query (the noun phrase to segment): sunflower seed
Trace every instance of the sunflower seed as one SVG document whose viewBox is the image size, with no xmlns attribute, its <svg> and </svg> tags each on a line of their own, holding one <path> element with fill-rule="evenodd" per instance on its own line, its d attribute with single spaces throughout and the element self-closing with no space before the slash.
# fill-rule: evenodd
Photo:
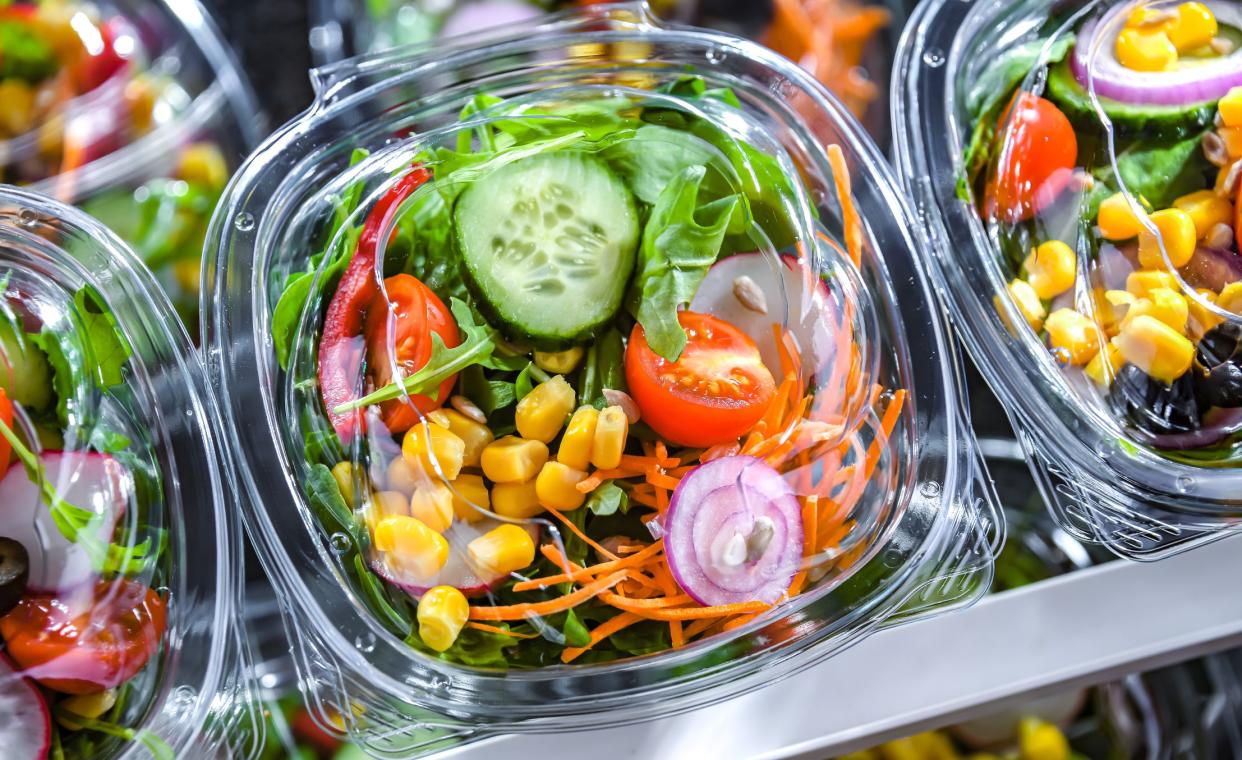
<svg viewBox="0 0 1242 760">
<path fill-rule="evenodd" d="M 1204 244 L 1211 248 L 1222 249 L 1229 249 L 1233 243 L 1234 237 L 1234 232 L 1232 227 L 1225 223 L 1216 223 L 1209 231 L 1204 239 Z"/>
<path fill-rule="evenodd" d="M 750 277 L 744 275 L 734 278 L 733 283 L 733 292 L 736 298 L 745 308 L 760 314 L 766 314 L 768 310 L 764 294 Z"/>
<path fill-rule="evenodd" d="M 1234 48 L 1234 44 L 1232 40 L 1221 37 L 1216 37 L 1211 41 L 1210 46 L 1215 53 L 1223 56 L 1232 53 Z"/>
<path fill-rule="evenodd" d="M 1239 179 L 1242 178 L 1242 160 L 1233 162 L 1223 182 L 1219 192 L 1227 196 L 1232 197 L 1235 193 L 1239 183 Z"/>
<path fill-rule="evenodd" d="M 1207 132 L 1202 139 L 1202 145 L 1204 154 L 1208 161 L 1214 165 L 1219 167 L 1223 167 L 1229 163 L 1229 154 L 1225 143 L 1218 133 L 1214 132 Z"/>
<path fill-rule="evenodd" d="M 462 395 L 455 395 L 450 398 L 450 403 L 453 408 L 464 416 L 478 423 L 486 423 L 486 416 L 480 408 L 468 398 Z"/>
<path fill-rule="evenodd" d="M 619 407 L 625 415 L 629 424 L 635 424 L 640 420 L 641 416 L 638 406 L 631 396 L 623 391 L 612 389 L 605 389 L 601 392 L 609 405 Z"/>
</svg>

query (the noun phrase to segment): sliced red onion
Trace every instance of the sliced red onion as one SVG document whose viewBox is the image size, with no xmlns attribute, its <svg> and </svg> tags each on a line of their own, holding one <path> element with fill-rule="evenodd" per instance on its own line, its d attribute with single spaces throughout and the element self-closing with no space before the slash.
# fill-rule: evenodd
<svg viewBox="0 0 1242 760">
<path fill-rule="evenodd" d="M 37 484 L 30 479 L 24 465 L 19 462 L 12 465 L 0 482 L 0 534 L 22 543 L 29 557 L 29 588 L 32 592 L 63 593 L 93 582 L 96 576 L 90 556 L 84 548 L 68 540 L 59 530 Z M 39 457 L 48 481 L 66 502 L 95 514 L 100 520 L 94 536 L 103 543 L 110 542 L 116 525 L 124 512 L 132 492 L 132 482 L 126 469 L 111 456 L 92 452 L 45 452 Z"/>
<path fill-rule="evenodd" d="M 829 365 L 835 352 L 835 330 L 839 322 L 834 296 L 826 284 L 799 258 L 785 254 L 777 258 L 761 253 L 744 253 L 721 259 L 711 267 L 695 294 L 690 306 L 691 311 L 713 314 L 735 325 L 755 341 L 764 364 L 779 383 L 781 378 L 779 354 L 772 328 L 773 324 L 784 324 L 796 339 L 803 358 L 803 372 L 808 379 Z M 759 303 L 742 301 L 736 290 L 751 287 L 760 295 Z M 750 284 L 739 284 L 739 278 L 746 278 Z"/>
<path fill-rule="evenodd" d="M 695 468 L 685 475 L 674 492 L 664 518 L 665 550 L 673 577 L 682 590 L 701 604 L 710 606 L 757 601 L 771 604 L 781 601 L 800 565 L 803 540 L 801 509 L 794 492 L 778 472 L 760 460 L 747 456 L 723 457 Z"/>
<path fill-rule="evenodd" d="M 1188 284 L 1196 288 L 1207 288 L 1217 292 L 1233 282 L 1242 281 L 1242 256 L 1232 251 L 1203 247 L 1199 247 L 1189 262 L 1179 272 Z"/>
<path fill-rule="evenodd" d="M 28 679 L 21 676 L 7 658 L 0 656 L 0 746 L 4 746 L 4 756 L 18 760 L 40 760 L 48 756 L 51 737 L 50 715 L 46 702 L 37 687 Z"/>
<path fill-rule="evenodd" d="M 1121 17 L 1129 14 L 1135 6 L 1130 3 L 1116 3 L 1103 17 L 1087 21 L 1080 31 L 1070 63 L 1075 78 L 1088 93 L 1093 85 L 1097 96 L 1125 103 L 1156 106 L 1181 106 L 1218 100 L 1233 87 L 1242 85 L 1242 50 L 1214 59 L 1186 64 L 1171 72 L 1138 72 L 1123 66 L 1115 57 L 1115 37 L 1122 27 Z M 1206 0 L 1206 4 L 1221 24 L 1242 28 L 1242 5 L 1221 0 Z M 1096 32 L 1102 29 L 1110 37 L 1100 42 L 1096 51 Z"/>
<path fill-rule="evenodd" d="M 1242 429 L 1242 408 L 1214 408 L 1204 415 L 1200 429 L 1185 433 L 1171 433 L 1145 436 L 1151 445 L 1157 448 L 1169 450 L 1188 450 L 1197 449 L 1213 445 Z"/>
<path fill-rule="evenodd" d="M 456 37 L 496 27 L 509 25 L 522 22 L 540 15 L 543 11 L 529 3 L 516 0 L 485 0 L 478 2 L 469 2 L 452 14 L 445 22 L 439 33 L 440 38 Z"/>
<path fill-rule="evenodd" d="M 416 599 L 432 588 L 442 585 L 453 586 L 469 597 L 476 597 L 485 595 L 507 579 L 509 574 L 490 574 L 471 565 L 466 552 L 470 542 L 500 526 L 501 522 L 488 518 L 472 523 L 456 520 L 444 534 L 450 548 L 446 562 L 439 572 L 429 578 L 419 578 L 409 575 L 387 563 L 382 555 L 371 558 L 370 564 L 375 572 Z M 538 541 L 538 526 L 526 525 L 534 540 Z"/>
</svg>

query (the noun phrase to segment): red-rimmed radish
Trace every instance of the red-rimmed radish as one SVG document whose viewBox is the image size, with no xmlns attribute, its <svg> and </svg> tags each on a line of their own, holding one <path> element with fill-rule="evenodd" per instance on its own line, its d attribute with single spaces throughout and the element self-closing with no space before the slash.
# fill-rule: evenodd
<svg viewBox="0 0 1242 760">
<path fill-rule="evenodd" d="M 449 545 L 448 558 L 440 571 L 430 578 L 415 578 L 385 562 L 382 557 L 373 557 L 370 563 L 377 574 L 415 598 L 419 598 L 427 591 L 437 586 L 445 585 L 455 587 L 468 597 L 476 597 L 485 595 L 508 578 L 508 574 L 489 574 L 471 565 L 466 553 L 469 543 L 503 524 L 499 521 L 487 518 L 470 523 L 458 519 L 443 534 Z M 537 544 L 538 536 L 538 526 L 526 525 L 527 529 Z"/>
<path fill-rule="evenodd" d="M 791 487 L 773 468 L 751 456 L 731 456 L 714 460 L 687 472 L 674 492 L 663 520 L 665 549 L 670 569 L 679 587 L 701 604 L 712 606 L 750 602 L 776 603 L 784 596 L 801 563 L 803 532 L 800 506 Z"/>
<path fill-rule="evenodd" d="M 840 318 L 833 294 L 825 283 L 813 273 L 803 260 L 789 255 L 773 256 L 762 253 L 745 253 L 724 258 L 713 265 L 700 285 L 690 306 L 690 310 L 719 316 L 736 326 L 755 341 L 763 361 L 778 383 L 781 379 L 781 363 L 772 327 L 775 323 L 783 326 L 796 338 L 803 360 L 803 372 L 808 378 L 827 367 L 834 357 L 835 332 L 840 326 Z M 760 295 L 756 300 L 751 293 Z"/>
<path fill-rule="evenodd" d="M 19 462 L 10 467 L 0 483 L 0 534 L 18 541 L 26 548 L 29 560 L 29 586 L 32 591 L 49 593 L 67 591 L 93 581 L 95 577 L 91 559 L 85 549 L 68 540 L 56 525 L 38 484 L 31 480 L 23 464 Z M 47 480 L 63 500 L 74 506 L 90 511 L 100 518 L 95 537 L 103 543 L 109 542 L 132 492 L 132 483 L 126 468 L 109 455 L 90 452 L 44 452 L 39 458 Z"/>
<path fill-rule="evenodd" d="M 47 757 L 50 748 L 51 734 L 50 711 L 40 692 L 30 680 L 20 675 L 6 658 L 0 656 L 0 745 L 4 746 L 3 755 L 14 760 L 38 760 Z"/>
</svg>

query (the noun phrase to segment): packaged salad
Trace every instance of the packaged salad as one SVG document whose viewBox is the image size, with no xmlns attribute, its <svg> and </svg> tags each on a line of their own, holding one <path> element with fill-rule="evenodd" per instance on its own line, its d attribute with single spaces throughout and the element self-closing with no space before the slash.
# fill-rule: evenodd
<svg viewBox="0 0 1242 760">
<path fill-rule="evenodd" d="M 1080 533 L 1129 554 L 1154 558 L 1235 525 L 1242 503 L 1242 261 L 1238 246 L 1242 118 L 1242 13 L 1235 2 L 974 3 L 933 3 L 920 13 L 900 62 L 902 110 L 897 116 L 902 174 L 933 224 L 944 293 L 978 362 L 1007 405 L 1039 470 L 1045 497 Z"/>
<path fill-rule="evenodd" d="M 983 593 L 999 528 L 959 406 L 955 358 L 919 268 L 917 234 L 876 149 L 845 109 L 806 73 L 756 44 L 708 31 L 664 28 L 640 5 L 585 10 L 420 54 L 404 50 L 317 70 L 318 102 L 281 129 L 242 167 L 213 222 L 202 334 L 250 494 L 247 523 L 294 635 L 295 661 L 311 711 L 328 730 L 352 734 L 376 752 L 429 750 L 503 730 L 566 730 L 605 712 L 637 721 L 720 700 L 826 656 L 883 622 L 967 603 Z"/>
<path fill-rule="evenodd" d="M 654 0 L 649 4 L 653 12 L 666 21 L 715 29 L 756 40 L 799 64 L 837 95 L 879 141 L 888 139 L 887 111 L 883 98 L 896 39 L 906 14 L 902 1 L 864 2 L 860 0 L 753 0 L 749 2 L 700 2 L 696 0 Z M 589 0 L 311 0 L 311 47 L 316 59 L 326 64 L 352 56 L 473 34 L 481 30 L 527 22 L 558 8 L 591 5 Z"/>
<path fill-rule="evenodd" d="M 0 732 L 8 759 L 205 756 L 218 750 L 242 758 L 254 749 L 233 741 L 236 728 L 256 721 L 249 694 L 247 646 L 239 626 L 241 543 L 219 450 L 218 415 L 202 392 L 203 374 L 188 340 L 148 274 L 118 239 L 84 214 L 35 194 L 8 187 L 0 193 L 0 462 L 5 470 L 0 480 Z"/>
<path fill-rule="evenodd" d="M 196 327 L 202 241 L 210 215 L 233 169 L 261 136 L 262 125 L 252 93 L 204 10 L 196 3 L 167 3 L 160 0 L 119 0 L 98 4 L 61 0 L 19 1 L 0 6 L 0 182 L 28 186 L 82 208 L 115 230 L 156 273 L 186 324 Z"/>
</svg>

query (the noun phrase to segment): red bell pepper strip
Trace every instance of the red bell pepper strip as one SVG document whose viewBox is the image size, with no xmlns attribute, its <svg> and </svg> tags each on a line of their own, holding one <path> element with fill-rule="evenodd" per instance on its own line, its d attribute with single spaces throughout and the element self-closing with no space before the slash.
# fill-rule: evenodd
<svg viewBox="0 0 1242 760">
<path fill-rule="evenodd" d="M 14 412 L 12 404 L 4 389 L 0 387 L 0 421 L 11 430 L 13 426 Z M 0 435 L 0 472 L 6 472 L 11 453 L 11 446 L 7 439 Z"/>
<path fill-rule="evenodd" d="M 365 430 L 361 409 L 339 414 L 333 412 L 337 407 L 360 397 L 365 379 L 359 371 L 365 351 L 364 341 L 361 337 L 368 309 L 379 290 L 379 280 L 383 271 L 377 271 L 376 259 L 381 231 L 388 227 L 402 202 L 432 177 L 431 171 L 417 163 L 373 207 L 365 220 L 355 253 L 340 282 L 326 313 L 319 349 L 319 379 L 322 398 L 333 427 L 342 440 L 347 442 L 357 433 Z"/>
</svg>

